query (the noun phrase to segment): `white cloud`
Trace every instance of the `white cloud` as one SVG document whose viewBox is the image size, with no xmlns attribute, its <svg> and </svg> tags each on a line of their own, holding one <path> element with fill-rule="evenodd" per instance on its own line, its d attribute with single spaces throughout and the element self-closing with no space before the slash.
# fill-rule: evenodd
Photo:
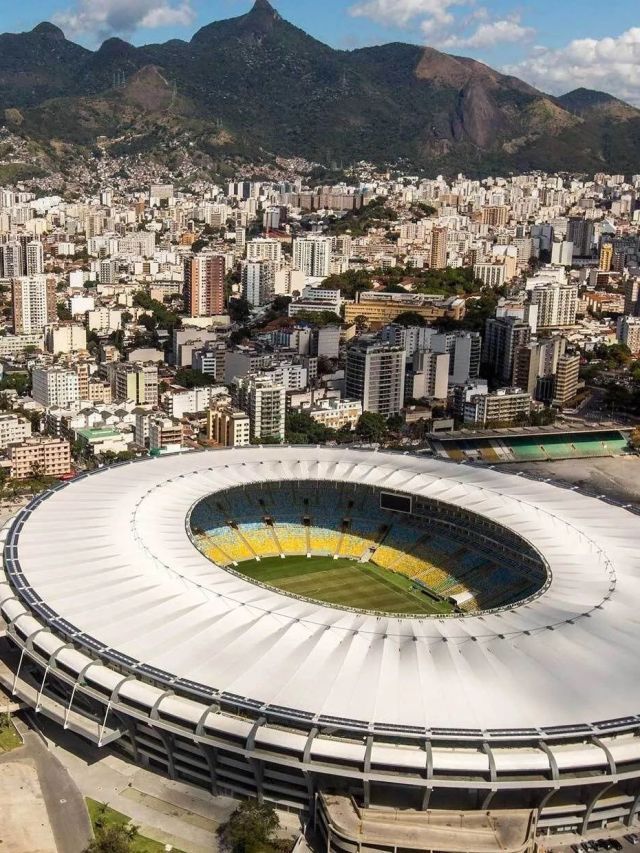
<svg viewBox="0 0 640 853">
<path fill-rule="evenodd" d="M 380 24 L 401 27 L 405 27 L 419 19 L 422 32 L 428 35 L 444 30 L 453 24 L 454 18 L 450 10 L 452 7 L 468 5 L 473 0 L 364 0 L 349 8 L 350 14 L 354 17 L 365 17 Z"/>
<path fill-rule="evenodd" d="M 475 31 L 468 35 L 452 35 L 443 40 L 439 46 L 446 48 L 475 48 L 480 49 L 489 48 L 501 43 L 506 43 L 524 41 L 532 38 L 535 32 L 532 28 L 522 25 L 518 19 L 504 19 L 480 24 Z"/>
<path fill-rule="evenodd" d="M 560 49 L 554 50 L 537 46 L 530 56 L 521 62 L 507 67 L 506 71 L 519 76 L 542 89 L 558 95 L 579 87 L 600 89 L 640 106 L 640 27 L 630 29 L 618 36 L 599 39 L 577 39 Z"/>
<path fill-rule="evenodd" d="M 75 7 L 59 13 L 54 18 L 55 22 L 72 34 L 89 33 L 103 39 L 117 34 L 127 36 L 140 28 L 155 28 L 167 26 L 188 26 L 195 20 L 195 13 L 189 0 L 127 0 L 76 0 Z"/>
</svg>

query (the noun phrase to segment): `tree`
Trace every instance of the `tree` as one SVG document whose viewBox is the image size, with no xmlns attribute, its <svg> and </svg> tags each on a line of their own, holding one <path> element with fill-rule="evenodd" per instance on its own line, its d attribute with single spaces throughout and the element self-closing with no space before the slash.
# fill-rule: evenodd
<svg viewBox="0 0 640 853">
<path fill-rule="evenodd" d="M 132 845 L 138 833 L 137 828 L 133 826 L 125 826 L 114 824 L 100 826 L 98 823 L 94 840 L 89 844 L 84 853 L 131 853 L 133 848 Z M 101 818 L 99 816 L 97 820 L 99 822 Z"/>
<path fill-rule="evenodd" d="M 251 312 L 251 305 L 245 297 L 235 297 L 230 299 L 228 305 L 228 311 L 231 318 L 234 323 L 245 323 L 250 318 Z"/>
<path fill-rule="evenodd" d="M 274 836 L 280 825 L 280 821 L 274 808 L 270 805 L 250 800 L 241 803 L 231 816 L 226 824 L 220 827 L 218 833 L 225 848 L 233 853 L 275 853 L 280 846 Z"/>
<path fill-rule="evenodd" d="M 359 437 L 366 441 L 381 443 L 387 435 L 387 423 L 385 419 L 382 415 L 367 411 L 361 415 L 356 426 L 356 432 Z"/>
<path fill-rule="evenodd" d="M 182 368 L 176 372 L 176 383 L 185 388 L 189 389 L 208 386 L 216 384 L 216 379 L 212 376 L 190 368 Z"/>
<path fill-rule="evenodd" d="M 290 412 L 286 419 L 286 441 L 291 444 L 323 444 L 334 438 L 334 430 L 331 429 L 319 423 L 306 413 L 294 412 Z"/>
<path fill-rule="evenodd" d="M 392 321 L 396 324 L 401 325 L 406 327 L 413 326 L 425 327 L 427 324 L 424 317 L 416 312 L 410 311 L 401 314 Z"/>
<path fill-rule="evenodd" d="M 57 316 L 59 320 L 64 321 L 71 321 L 73 318 L 71 312 L 67 306 L 63 303 L 58 303 L 56 307 Z"/>
</svg>

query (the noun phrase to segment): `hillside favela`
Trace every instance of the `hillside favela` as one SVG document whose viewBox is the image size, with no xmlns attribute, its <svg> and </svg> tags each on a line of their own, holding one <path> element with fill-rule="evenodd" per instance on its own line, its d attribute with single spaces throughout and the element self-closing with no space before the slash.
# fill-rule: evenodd
<svg viewBox="0 0 640 853">
<path fill-rule="evenodd" d="M 640 841 L 640 27 L 637 0 L 538 0 L 528 7 L 511 0 L 137 0 L 27 0 L 0 3 L 0 774 L 0 852 L 13 853 L 630 853 Z"/>
</svg>

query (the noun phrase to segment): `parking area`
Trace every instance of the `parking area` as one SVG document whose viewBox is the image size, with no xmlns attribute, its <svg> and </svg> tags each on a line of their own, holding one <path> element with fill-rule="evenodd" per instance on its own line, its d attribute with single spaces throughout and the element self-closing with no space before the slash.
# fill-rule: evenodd
<svg viewBox="0 0 640 853">
<path fill-rule="evenodd" d="M 580 843 L 568 844 L 563 846 L 551 844 L 547 845 L 543 840 L 539 847 L 550 853 L 602 853 L 608 852 L 623 853 L 640 853 L 640 833 L 631 832 L 624 834 L 616 834 L 616 838 L 608 838 L 605 833 L 602 837 L 588 840 Z"/>
</svg>

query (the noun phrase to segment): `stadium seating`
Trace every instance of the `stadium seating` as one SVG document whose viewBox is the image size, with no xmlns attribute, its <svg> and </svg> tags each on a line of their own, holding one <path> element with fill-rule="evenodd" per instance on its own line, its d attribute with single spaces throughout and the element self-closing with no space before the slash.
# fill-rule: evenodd
<svg viewBox="0 0 640 853">
<path fill-rule="evenodd" d="M 329 528 L 311 526 L 309 529 L 309 538 L 311 554 L 334 555 L 337 553 L 340 542 L 340 534 L 337 530 L 333 530 Z"/>
<path fill-rule="evenodd" d="M 307 533 L 305 527 L 301 524 L 285 523 L 276 523 L 274 530 L 283 553 L 289 555 L 299 555 L 307 553 Z"/>
<path fill-rule="evenodd" d="M 280 552 L 277 547 L 270 527 L 262 523 L 244 523 L 239 525 L 239 529 L 245 541 L 256 555 L 262 557 L 278 555 Z"/>
<path fill-rule="evenodd" d="M 263 483 L 247 489 L 230 490 L 217 501 L 214 496 L 195 507 L 191 516 L 195 543 L 213 562 L 223 566 L 264 557 L 312 555 L 364 560 L 409 578 L 442 598 L 459 597 L 459 607 L 466 611 L 502 606 L 518 596 L 525 597 L 539 586 L 539 581 L 528 577 L 526 566 L 510 548 L 512 543 L 506 540 L 507 549 L 498 556 L 495 545 L 482 545 L 481 538 L 469 541 L 448 524 L 433 518 L 426 527 L 409 518 L 382 510 L 375 495 L 366 489 L 358 490 L 349 485 L 330 484 L 324 489 L 301 483 Z M 543 456 L 590 452 L 601 455 L 608 441 L 613 446 L 626 440 L 616 432 L 595 440 L 592 434 L 579 438 L 576 451 L 562 435 L 546 437 L 544 446 L 532 437 L 485 441 L 477 449 L 486 459 L 512 453 L 511 442 L 522 456 Z M 500 542 L 500 532 L 494 531 L 491 538 Z"/>
</svg>

